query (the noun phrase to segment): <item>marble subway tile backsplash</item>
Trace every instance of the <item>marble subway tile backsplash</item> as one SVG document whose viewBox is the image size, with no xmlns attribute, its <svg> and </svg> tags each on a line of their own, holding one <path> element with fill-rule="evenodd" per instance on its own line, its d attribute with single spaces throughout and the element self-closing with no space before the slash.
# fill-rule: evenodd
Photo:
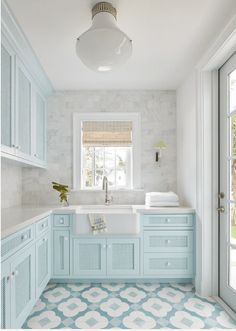
<svg viewBox="0 0 236 331">
<path fill-rule="evenodd" d="M 72 125 L 72 113 L 77 112 L 137 112 L 141 113 L 141 134 L 142 138 L 141 153 L 141 166 L 142 174 L 141 181 L 143 190 L 122 192 L 113 192 L 114 199 L 114 203 L 121 204 L 130 204 L 128 203 L 140 204 L 144 203 L 145 191 L 159 190 L 161 191 L 176 190 L 176 95 L 175 91 L 157 91 L 153 90 L 141 91 L 140 90 L 130 91 L 91 91 L 57 92 L 48 99 L 48 113 L 47 120 L 48 124 L 47 137 L 47 156 L 48 166 L 46 170 L 33 168 L 23 168 L 22 172 L 23 178 L 23 191 L 22 202 L 25 204 L 58 204 L 58 194 L 51 189 L 51 181 L 57 181 L 66 184 L 72 185 L 72 138 L 73 134 Z M 91 204 L 95 203 L 99 204 L 104 202 L 104 192 L 97 192 L 79 191 L 70 193 L 70 204 L 84 203 Z M 169 147 L 164 151 L 160 166 L 155 161 L 155 155 L 154 144 L 160 139 L 164 139 Z"/>
<path fill-rule="evenodd" d="M 14 164 L 13 162 L 3 158 L 1 160 L 1 206 L 2 208 L 6 208 L 16 206 L 21 204 L 22 200 L 22 168 L 18 165 Z"/>
</svg>

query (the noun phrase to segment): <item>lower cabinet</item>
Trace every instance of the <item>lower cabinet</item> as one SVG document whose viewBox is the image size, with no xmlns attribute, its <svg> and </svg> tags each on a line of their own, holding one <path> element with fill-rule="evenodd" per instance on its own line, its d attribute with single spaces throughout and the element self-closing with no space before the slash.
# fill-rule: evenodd
<svg viewBox="0 0 236 331">
<path fill-rule="evenodd" d="M 70 231 L 68 230 L 54 230 L 53 233 L 53 275 L 56 276 L 68 276 L 70 271 L 70 265 L 69 261 L 70 255 Z"/>
<path fill-rule="evenodd" d="M 73 275 L 101 276 L 106 274 L 106 239 L 98 239 L 74 239 L 73 244 Z"/>
<path fill-rule="evenodd" d="M 28 248 L 22 253 L 16 256 L 10 264 L 10 294 L 10 307 L 11 311 L 10 314 L 11 328 L 20 328 L 24 322 L 26 318 L 30 312 L 35 302 L 35 246 L 33 245 L 29 248 Z"/>
<path fill-rule="evenodd" d="M 1 263 L 1 329 L 7 329 L 11 327 L 10 322 L 11 321 L 10 316 L 10 265 L 8 261 Z"/>
<path fill-rule="evenodd" d="M 140 255 L 139 248 L 139 239 L 132 239 L 107 239 L 107 273 L 109 276 L 124 275 L 130 276 L 139 274 L 139 259 Z"/>
<path fill-rule="evenodd" d="M 39 297 L 45 288 L 50 279 L 51 275 L 51 257 L 50 240 L 51 242 L 50 232 L 48 232 L 40 239 L 36 242 L 36 296 Z"/>
<path fill-rule="evenodd" d="M 72 275 L 83 276 L 90 276 L 94 277 L 101 276 L 130 276 L 139 274 L 139 239 L 125 238 L 123 239 L 119 238 L 113 239 L 81 238 L 73 238 L 73 254 L 72 258 L 73 264 Z"/>
</svg>

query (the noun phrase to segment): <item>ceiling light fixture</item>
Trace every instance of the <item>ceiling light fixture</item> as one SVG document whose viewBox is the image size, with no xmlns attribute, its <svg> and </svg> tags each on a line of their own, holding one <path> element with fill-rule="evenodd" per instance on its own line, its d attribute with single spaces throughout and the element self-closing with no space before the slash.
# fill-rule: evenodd
<svg viewBox="0 0 236 331">
<path fill-rule="evenodd" d="M 117 13 L 116 9 L 112 5 L 111 3 L 105 2 L 98 2 L 92 9 L 92 26 L 77 39 L 76 48 L 77 54 L 85 65 L 89 68 L 96 71 L 101 72 L 109 71 L 125 63 L 132 54 L 132 42 L 128 36 L 117 27 L 116 17 Z"/>
</svg>

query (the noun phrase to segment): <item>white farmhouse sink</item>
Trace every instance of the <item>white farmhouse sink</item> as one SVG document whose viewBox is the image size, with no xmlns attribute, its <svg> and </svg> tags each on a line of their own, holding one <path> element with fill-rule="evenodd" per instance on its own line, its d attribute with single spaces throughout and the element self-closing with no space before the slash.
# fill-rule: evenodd
<svg viewBox="0 0 236 331">
<path fill-rule="evenodd" d="M 107 232 L 101 233 L 106 235 L 123 234 L 138 234 L 140 231 L 140 224 L 138 215 L 134 212 L 132 206 L 126 205 L 108 205 L 110 206 L 102 205 L 86 205 L 84 206 L 78 206 L 76 213 L 76 217 L 74 227 L 74 233 L 79 235 L 92 234 L 91 228 L 88 215 L 94 213 L 98 214 L 100 213 L 105 215 L 106 222 L 107 226 Z"/>
</svg>

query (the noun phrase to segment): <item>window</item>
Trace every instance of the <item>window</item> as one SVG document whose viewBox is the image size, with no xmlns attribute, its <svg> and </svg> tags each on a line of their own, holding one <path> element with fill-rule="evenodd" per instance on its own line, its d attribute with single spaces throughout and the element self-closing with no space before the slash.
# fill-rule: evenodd
<svg viewBox="0 0 236 331">
<path fill-rule="evenodd" d="M 92 114 L 81 114 L 75 113 L 74 118 L 74 189 L 97 190 L 102 189 L 102 183 L 105 175 L 108 179 L 110 189 L 131 189 L 139 187 L 140 172 L 139 143 L 140 123 L 138 114 L 106 114 L 102 113 Z"/>
<path fill-rule="evenodd" d="M 111 188 L 131 188 L 131 167 L 132 147 L 92 147 L 88 147 L 84 146 L 83 149 L 83 188 L 101 188 L 104 175 L 108 178 L 109 186 Z"/>
</svg>

